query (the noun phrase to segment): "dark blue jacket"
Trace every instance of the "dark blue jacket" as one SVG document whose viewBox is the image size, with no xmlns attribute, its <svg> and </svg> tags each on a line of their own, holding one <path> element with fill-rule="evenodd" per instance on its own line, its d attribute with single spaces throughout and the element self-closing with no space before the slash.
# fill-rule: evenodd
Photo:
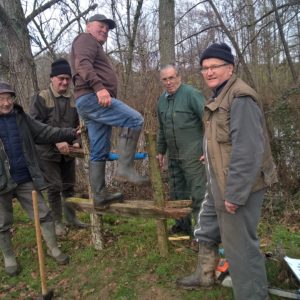
<svg viewBox="0 0 300 300">
<path fill-rule="evenodd" d="M 23 111 L 22 107 L 16 104 L 15 103 L 13 111 L 19 133 L 20 141 L 21 142 L 18 147 L 20 147 L 25 159 L 26 165 L 36 190 L 40 190 L 46 188 L 47 186 L 39 167 L 39 159 L 36 151 L 35 144 L 45 144 L 66 141 L 70 143 L 76 138 L 75 130 L 71 128 L 58 128 L 47 125 L 33 119 Z M 16 187 L 16 183 L 10 175 L 10 167 L 11 163 L 9 160 L 9 155 L 6 153 L 3 141 L 0 138 L 0 173 L 1 177 L 0 184 L 0 194 L 6 193 L 12 190 Z M 20 149 L 13 149 L 16 151 L 20 153 Z M 11 146 L 17 147 L 12 142 Z M 0 118 L 5 116 L 3 114 Z"/>
</svg>

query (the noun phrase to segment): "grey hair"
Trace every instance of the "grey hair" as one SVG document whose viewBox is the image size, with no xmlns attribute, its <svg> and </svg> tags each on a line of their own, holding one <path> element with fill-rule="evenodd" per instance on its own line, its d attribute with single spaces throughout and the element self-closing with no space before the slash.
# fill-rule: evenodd
<svg viewBox="0 0 300 300">
<path fill-rule="evenodd" d="M 173 68 L 171 69 L 175 69 L 177 75 L 179 74 L 179 70 L 177 66 L 173 63 L 168 63 L 170 64 L 163 64 L 160 69 L 160 72 L 166 69 Z"/>
</svg>

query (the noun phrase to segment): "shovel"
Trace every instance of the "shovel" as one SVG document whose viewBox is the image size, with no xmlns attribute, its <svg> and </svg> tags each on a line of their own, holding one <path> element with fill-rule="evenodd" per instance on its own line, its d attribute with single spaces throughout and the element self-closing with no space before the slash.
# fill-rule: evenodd
<svg viewBox="0 0 300 300">
<path fill-rule="evenodd" d="M 46 283 L 45 270 L 44 255 L 42 245 L 41 231 L 39 218 L 38 199 L 37 193 L 36 191 L 32 191 L 32 195 L 34 214 L 34 220 L 35 224 L 36 236 L 38 252 L 39 266 L 41 282 L 42 291 L 42 295 L 41 299 L 45 300 L 49 300 L 53 298 L 54 293 L 52 290 L 48 291 L 47 288 Z"/>
</svg>

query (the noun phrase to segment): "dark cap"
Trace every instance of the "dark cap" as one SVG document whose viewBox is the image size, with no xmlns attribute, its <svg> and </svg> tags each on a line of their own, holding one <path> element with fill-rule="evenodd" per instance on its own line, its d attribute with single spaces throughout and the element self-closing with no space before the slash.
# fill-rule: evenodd
<svg viewBox="0 0 300 300">
<path fill-rule="evenodd" d="M 51 70 L 50 77 L 58 76 L 59 75 L 66 74 L 72 76 L 71 71 L 70 65 L 69 64 L 67 60 L 62 58 L 59 58 L 53 62 L 51 66 Z"/>
<path fill-rule="evenodd" d="M 88 19 L 88 22 L 99 21 L 103 22 L 108 24 L 109 28 L 110 29 L 114 29 L 116 27 L 116 23 L 112 19 L 108 19 L 105 15 L 100 14 L 96 14 L 92 16 Z"/>
<path fill-rule="evenodd" d="M 221 44 L 215 43 L 211 45 L 200 55 L 200 65 L 202 65 L 202 61 L 205 59 L 212 58 L 217 58 L 225 61 L 229 63 L 230 64 L 234 65 L 234 57 L 231 52 L 231 48 L 225 43 L 219 43 Z"/>
<path fill-rule="evenodd" d="M 12 88 L 9 83 L 5 82 L 0 82 L 0 94 L 5 93 L 9 93 L 13 95 L 14 96 L 15 96 L 15 92 Z"/>
</svg>

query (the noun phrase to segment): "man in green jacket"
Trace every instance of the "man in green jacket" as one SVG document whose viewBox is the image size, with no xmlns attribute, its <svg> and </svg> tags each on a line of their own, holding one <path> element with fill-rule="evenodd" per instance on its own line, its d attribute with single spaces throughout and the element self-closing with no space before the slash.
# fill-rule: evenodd
<svg viewBox="0 0 300 300">
<path fill-rule="evenodd" d="M 202 118 L 204 107 L 204 98 L 201 92 L 189 85 L 181 83 L 181 77 L 174 65 L 169 64 L 161 68 L 160 75 L 160 79 L 165 89 L 159 99 L 157 109 L 159 127 L 157 141 L 157 150 L 160 167 L 164 167 L 164 157 L 167 152 L 168 156 L 168 171 L 170 195 L 171 199 L 177 200 L 192 199 L 192 203 L 193 215 L 196 223 L 201 203 L 204 197 L 206 180 L 205 169 L 200 159 L 203 154 L 202 144 L 203 134 Z M 175 234 L 180 232 L 188 234 L 192 233 L 191 216 L 176 220 L 175 225 L 171 229 L 171 233 Z"/>
</svg>

